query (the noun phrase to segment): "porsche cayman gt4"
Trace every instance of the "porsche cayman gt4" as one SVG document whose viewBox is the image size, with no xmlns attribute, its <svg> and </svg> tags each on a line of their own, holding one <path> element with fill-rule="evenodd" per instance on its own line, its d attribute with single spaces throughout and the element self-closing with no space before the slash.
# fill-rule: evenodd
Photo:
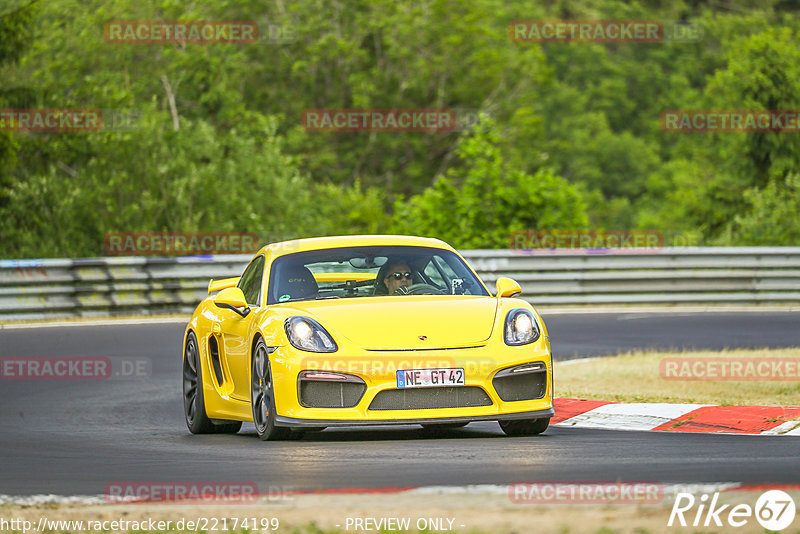
<svg viewBox="0 0 800 534">
<path fill-rule="evenodd" d="M 509 278 L 498 278 L 494 297 L 467 263 L 452 247 L 436 239 L 401 236 L 349 236 L 305 239 L 268 245 L 256 253 L 240 277 L 210 281 L 209 294 L 198 306 L 186 328 L 183 346 L 183 388 L 185 420 L 191 433 L 238 432 L 243 422 L 253 422 L 261 440 L 285 439 L 328 427 L 400 424 L 419 424 L 432 428 L 459 427 L 474 421 L 498 421 L 504 433 L 513 436 L 543 433 L 553 415 L 552 360 L 547 331 L 541 317 L 529 303 L 517 297 L 521 287 Z"/>
</svg>

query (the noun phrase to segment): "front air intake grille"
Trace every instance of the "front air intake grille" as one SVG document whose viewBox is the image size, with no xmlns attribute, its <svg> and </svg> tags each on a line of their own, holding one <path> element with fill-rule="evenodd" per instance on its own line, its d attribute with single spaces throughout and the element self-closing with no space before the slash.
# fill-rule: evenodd
<svg viewBox="0 0 800 534">
<path fill-rule="evenodd" d="M 499 397 L 505 402 L 541 399 L 546 394 L 547 380 L 546 366 L 542 363 L 540 368 L 534 370 L 515 373 L 512 370 L 521 368 L 522 366 L 498 372 L 493 381 L 493 385 Z"/>
<path fill-rule="evenodd" d="M 362 383 L 352 382 L 301 380 L 299 386 L 301 406 L 315 408 L 349 408 L 354 407 L 358 404 L 366 389 L 366 384 Z"/>
<path fill-rule="evenodd" d="M 432 409 L 489 406 L 493 404 L 488 395 L 482 388 L 474 386 L 459 386 L 455 387 L 442 387 L 399 389 L 384 390 L 378 393 L 369 406 L 369 410 L 401 410 Z"/>
</svg>

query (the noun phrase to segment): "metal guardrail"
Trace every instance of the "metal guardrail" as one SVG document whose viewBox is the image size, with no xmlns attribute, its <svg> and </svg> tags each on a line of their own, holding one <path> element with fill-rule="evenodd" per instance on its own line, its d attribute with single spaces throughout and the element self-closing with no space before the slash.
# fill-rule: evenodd
<svg viewBox="0 0 800 534">
<path fill-rule="evenodd" d="M 694 248 L 665 248 L 658 252 L 638 254 L 629 250 L 618 250 L 613 253 L 581 253 L 527 254 L 509 251 L 470 251 L 465 256 L 487 284 L 493 284 L 499 276 L 509 276 L 519 282 L 523 290 L 523 297 L 537 305 L 607 305 L 659 304 L 668 305 L 691 304 L 767 304 L 800 302 L 800 247 L 700 247 Z"/>
<path fill-rule="evenodd" d="M 535 304 L 544 306 L 587 305 L 771 304 L 800 302 L 800 247 L 707 247 L 663 249 L 656 253 L 639 253 L 634 249 L 589 252 L 555 251 L 470 250 L 461 252 L 490 288 L 499 276 L 510 276 L 521 284 L 524 298 Z M 0 260 L 0 320 L 7 320 L 142 314 L 190 313 L 205 295 L 209 280 L 241 275 L 250 255 L 218 255 L 193 257 L 125 257 L 80 259 Z"/>
</svg>

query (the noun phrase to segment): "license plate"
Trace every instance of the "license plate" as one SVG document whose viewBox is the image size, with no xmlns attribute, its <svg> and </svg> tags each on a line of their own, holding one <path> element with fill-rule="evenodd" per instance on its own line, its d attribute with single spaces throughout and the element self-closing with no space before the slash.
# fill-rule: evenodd
<svg viewBox="0 0 800 534">
<path fill-rule="evenodd" d="M 445 386 L 461 386 L 465 385 L 465 374 L 463 368 L 437 368 L 433 369 L 400 370 L 396 371 L 397 385 L 398 388 L 428 387 Z"/>
</svg>

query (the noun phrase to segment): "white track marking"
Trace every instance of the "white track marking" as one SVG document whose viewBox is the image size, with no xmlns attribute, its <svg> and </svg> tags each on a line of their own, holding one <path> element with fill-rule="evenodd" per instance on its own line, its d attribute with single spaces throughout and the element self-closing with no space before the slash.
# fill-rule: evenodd
<svg viewBox="0 0 800 534">
<path fill-rule="evenodd" d="M 794 420 L 785 422 L 778 426 L 772 429 L 765 431 L 760 434 L 764 435 L 796 435 L 800 436 L 800 420 Z"/>
<path fill-rule="evenodd" d="M 655 403 L 622 403 L 603 405 L 559 423 L 560 426 L 569 427 L 626 430 L 650 430 L 699 408 L 710 406 L 705 404 L 677 404 Z"/>
</svg>

